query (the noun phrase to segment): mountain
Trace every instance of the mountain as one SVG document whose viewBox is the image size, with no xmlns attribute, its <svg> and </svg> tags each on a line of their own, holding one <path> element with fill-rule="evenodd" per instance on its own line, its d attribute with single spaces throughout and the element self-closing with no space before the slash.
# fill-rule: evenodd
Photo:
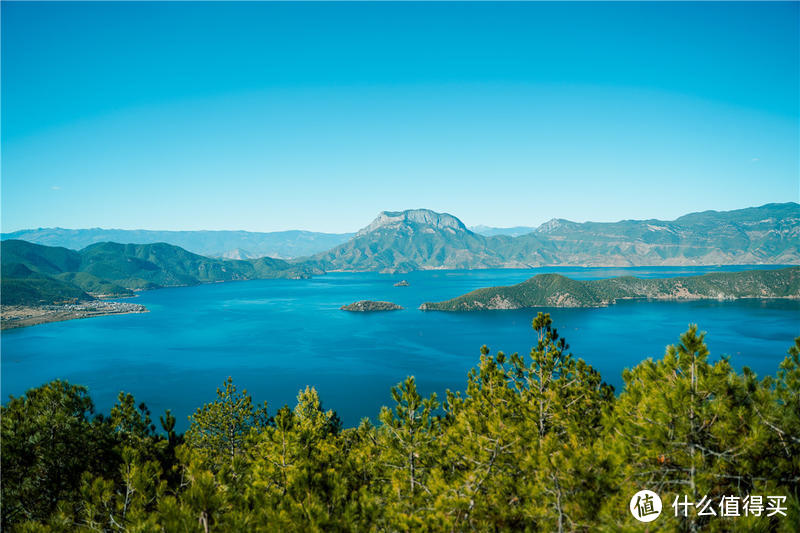
<svg viewBox="0 0 800 533">
<path fill-rule="evenodd" d="M 97 243 L 78 251 L 35 244 L 20 240 L 7 240 L 0 243 L 2 258 L 3 303 L 8 305 L 21 302 L 46 303 L 90 299 L 94 296 L 130 296 L 132 290 L 174 286 L 194 285 L 211 282 L 271 278 L 306 278 L 317 271 L 306 266 L 266 257 L 253 260 L 226 260 L 204 257 L 165 243 L 139 245 L 133 244 Z"/>
<path fill-rule="evenodd" d="M 322 269 L 329 270 L 403 272 L 420 269 L 521 268 L 544 266 L 626 266 L 756 264 L 800 264 L 800 204 L 784 203 L 724 212 L 710 211 L 686 215 L 673 221 L 649 220 L 627 220 L 611 223 L 579 223 L 561 219 L 548 221 L 529 233 L 515 237 L 504 235 L 486 236 L 471 231 L 456 217 L 423 209 L 395 212 L 383 212 L 349 241 L 312 257 Z"/>
<path fill-rule="evenodd" d="M 475 233 L 486 236 L 491 236 L 506 235 L 512 237 L 516 237 L 533 232 L 537 228 L 525 226 L 519 226 L 507 228 L 500 228 L 481 225 L 468 227 L 470 230 Z"/>
<path fill-rule="evenodd" d="M 251 259 L 265 256 L 285 259 L 312 255 L 329 249 L 348 240 L 354 235 L 350 233 L 341 234 L 321 233 L 296 230 L 264 233 L 240 231 L 161 231 L 105 229 L 96 228 L 86 229 L 41 228 L 24 230 L 2 234 L 2 240 L 18 239 L 49 246 L 62 247 L 78 250 L 100 242 L 111 242 L 145 244 L 160 242 L 171 244 L 197 254 L 213 257 L 222 257 L 234 259 Z"/>
<path fill-rule="evenodd" d="M 593 307 L 609 305 L 620 299 L 642 298 L 664 300 L 723 299 L 754 298 L 800 298 L 800 266 L 776 270 L 758 270 L 729 273 L 713 273 L 700 276 L 680 277 L 661 279 L 642 279 L 628 276 L 608 279 L 581 281 L 572 279 L 556 274 L 540 274 L 516 285 L 479 289 L 453 299 L 437 303 L 424 303 L 419 308 L 423 310 L 452 311 L 465 311 L 511 309 L 535 307 Z"/>
<path fill-rule="evenodd" d="M 649 220 L 628 220 L 611 223 L 577 223 L 561 219 L 553 219 L 537 228 L 535 232 L 516 239 L 508 257 L 516 260 L 528 256 L 519 250 L 525 246 L 551 249 L 558 261 L 550 264 L 601 266 L 692 265 L 737 264 L 789 264 L 800 263 L 800 204 L 789 202 L 724 212 L 710 211 L 685 215 L 673 221 Z"/>
<path fill-rule="evenodd" d="M 472 231 L 453 215 L 422 209 L 380 213 L 374 221 L 355 234 L 330 234 L 295 231 L 270 233 L 223 231 L 165 232 L 92 229 L 86 230 L 40 229 L 4 234 L 4 239 L 24 235 L 37 242 L 90 251 L 96 240 L 115 235 L 120 241 L 162 241 L 187 244 L 182 252 L 221 257 L 217 261 L 208 263 L 185 259 L 197 263 L 189 272 L 168 268 L 158 275 L 145 268 L 147 275 L 119 272 L 112 279 L 96 273 L 97 266 L 82 270 L 60 264 L 77 258 L 66 251 L 50 251 L 37 270 L 49 275 L 80 271 L 86 273 L 77 283 L 94 294 L 101 280 L 143 280 L 138 286 L 182 284 L 230 278 L 247 279 L 279 271 L 288 276 L 301 275 L 303 267 L 319 270 L 401 272 L 423 269 L 525 268 L 543 266 L 679 266 L 741 264 L 800 264 L 800 204 L 790 202 L 723 212 L 709 211 L 688 214 L 672 221 L 651 220 L 626 220 L 609 223 L 588 222 L 579 223 L 563 219 L 552 219 L 531 231 L 526 227 L 504 229 L 481 226 Z M 298 271 L 292 274 L 288 264 L 252 262 L 258 256 L 311 257 L 309 262 L 296 261 Z M 131 261 L 139 260 L 145 249 L 125 248 L 122 253 L 132 254 Z M 230 263 L 223 272 L 222 257 L 241 261 Z"/>
<path fill-rule="evenodd" d="M 421 269 L 440 268 L 462 269 L 488 266 L 501 267 L 506 264 L 504 258 L 498 255 L 487 242 L 488 238 L 472 232 L 456 217 L 423 209 L 415 209 L 399 212 L 383 212 L 369 225 L 361 230 L 349 241 L 327 252 L 315 255 L 312 260 L 325 270 L 404 272 Z"/>
</svg>

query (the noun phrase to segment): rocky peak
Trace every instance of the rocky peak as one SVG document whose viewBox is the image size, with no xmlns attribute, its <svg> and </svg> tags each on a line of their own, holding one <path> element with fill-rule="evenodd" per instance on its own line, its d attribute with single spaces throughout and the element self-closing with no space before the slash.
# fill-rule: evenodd
<svg viewBox="0 0 800 533">
<path fill-rule="evenodd" d="M 571 223 L 569 220 L 553 218 L 540 225 L 535 231 L 539 233 L 550 233 Z"/>
<path fill-rule="evenodd" d="M 455 231 L 467 231 L 466 226 L 457 218 L 451 215 L 444 213 L 439 213 L 426 209 L 415 209 L 397 212 L 382 211 L 372 223 L 358 232 L 356 236 L 360 236 L 382 228 L 395 228 L 411 224 L 418 224 L 430 226 L 437 229 L 451 229 Z"/>
</svg>

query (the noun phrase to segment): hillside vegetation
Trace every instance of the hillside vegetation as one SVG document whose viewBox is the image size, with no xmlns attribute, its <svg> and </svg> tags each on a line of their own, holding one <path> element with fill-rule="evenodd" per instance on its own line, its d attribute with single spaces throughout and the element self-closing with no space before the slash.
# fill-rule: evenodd
<svg viewBox="0 0 800 533">
<path fill-rule="evenodd" d="M 207 258 L 165 243 L 138 245 L 134 244 L 100 243 L 89 246 L 79 251 L 39 245 L 19 240 L 6 240 L 1 243 L 3 282 L 2 303 L 6 305 L 32 305 L 91 299 L 91 296 L 117 297 L 131 295 L 133 290 L 192 285 L 211 282 L 256 279 L 281 278 L 297 279 L 310 277 L 314 270 L 305 266 L 293 264 L 278 259 L 264 258 L 252 260 L 227 260 Z"/>
<path fill-rule="evenodd" d="M 755 298 L 800 298 L 800 266 L 774 270 L 757 270 L 660 279 L 643 279 L 630 276 L 586 281 L 574 280 L 558 274 L 539 274 L 517 285 L 479 289 L 453 299 L 437 303 L 423 303 L 419 309 L 441 311 L 465 311 L 526 308 L 531 307 L 592 307 L 609 305 L 620 299 L 642 298 L 661 300 L 722 299 Z"/>
<path fill-rule="evenodd" d="M 229 379 L 217 390 L 216 399 L 197 409 L 185 436 L 175 433 L 175 418 L 168 410 L 161 418 L 158 433 L 146 405 L 123 392 L 108 416 L 95 415 L 88 389 L 57 380 L 10 399 L 0 410 L 2 429 L 2 531 L 51 532 L 100 531 L 289 531 L 584 532 L 648 531 L 629 512 L 630 497 L 643 488 L 656 492 L 664 503 L 661 515 L 649 526 L 658 531 L 742 531 L 797 532 L 800 520 L 800 338 L 796 339 L 774 376 L 758 377 L 747 369 L 738 374 L 726 357 L 712 361 L 703 334 L 693 325 L 659 358 L 646 360 L 623 373 L 625 386 L 618 396 L 593 367 L 572 355 L 547 316 L 540 313 L 532 322 L 537 340 L 529 355 L 495 353 L 483 346 L 478 364 L 468 373 L 464 392 L 422 396 L 411 376 L 392 389 L 393 404 L 380 410 L 376 425 L 365 418 L 358 427 L 344 429 L 334 411 L 325 409 L 315 388 L 300 390 L 295 407 L 258 405 Z M 677 499 L 693 504 L 708 501 L 714 516 L 690 504 L 685 515 L 676 515 L 671 504 Z M 762 513 L 744 506 L 745 498 L 761 498 Z M 720 516 L 724 498 L 736 499 L 727 516 Z"/>
<path fill-rule="evenodd" d="M 3 305 L 31 305 L 80 302 L 93 300 L 94 298 L 74 284 L 32 271 L 22 264 L 3 264 L 0 285 L 0 296 Z"/>
</svg>

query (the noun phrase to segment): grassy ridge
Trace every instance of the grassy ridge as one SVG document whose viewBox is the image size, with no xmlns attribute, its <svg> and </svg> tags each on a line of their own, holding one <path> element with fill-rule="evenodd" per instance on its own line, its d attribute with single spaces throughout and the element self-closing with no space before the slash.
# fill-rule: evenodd
<svg viewBox="0 0 800 533">
<path fill-rule="evenodd" d="M 642 279 L 629 276 L 608 279 L 583 281 L 571 279 L 558 274 L 540 274 L 516 285 L 479 289 L 453 299 L 436 303 L 425 302 L 419 309 L 426 310 L 451 311 L 465 311 L 499 309 L 517 309 L 531 307 L 592 307 L 609 305 L 619 299 L 639 298 L 676 300 L 689 299 L 783 298 L 800 298 L 800 266 L 775 270 L 758 270 L 728 273 L 715 273 L 698 276 L 680 277 L 660 279 Z"/>
</svg>

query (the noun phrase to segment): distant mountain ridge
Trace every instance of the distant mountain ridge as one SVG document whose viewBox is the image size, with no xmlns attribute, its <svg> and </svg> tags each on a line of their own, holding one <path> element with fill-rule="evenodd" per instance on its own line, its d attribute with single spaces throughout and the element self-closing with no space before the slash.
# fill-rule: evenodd
<svg viewBox="0 0 800 533">
<path fill-rule="evenodd" d="M 4 238 L 24 235 L 38 242 L 58 242 L 69 249 L 79 243 L 120 232 L 119 241 L 147 240 L 158 235 L 167 235 L 175 241 L 192 238 L 197 248 L 188 250 L 199 254 L 242 260 L 260 256 L 270 246 L 289 257 L 299 257 L 293 262 L 320 271 L 360 271 L 403 272 L 424 269 L 523 268 L 547 266 L 686 266 L 744 264 L 800 265 L 800 204 L 789 202 L 723 212 L 709 211 L 688 214 L 672 221 L 650 220 L 626 220 L 610 223 L 587 222 L 579 223 L 563 219 L 552 219 L 529 232 L 515 236 L 510 235 L 528 228 L 482 228 L 483 234 L 470 230 L 454 215 L 423 209 L 382 212 L 368 225 L 354 234 L 331 234 L 295 231 L 270 233 L 231 232 L 160 232 L 92 229 L 81 230 L 41 229 L 4 234 Z"/>
<path fill-rule="evenodd" d="M 506 235 L 512 237 L 516 237 L 530 233 L 536 230 L 536 227 L 524 226 L 518 226 L 506 228 L 493 227 L 482 225 L 478 225 L 469 227 L 470 231 L 485 236 L 491 236 Z"/>
<path fill-rule="evenodd" d="M 17 239 L 49 246 L 55 246 L 78 250 L 99 242 L 111 242 L 141 244 L 148 244 L 162 242 L 177 246 L 196 254 L 212 257 L 221 257 L 233 259 L 252 259 L 262 257 L 270 257 L 286 259 L 313 255 L 345 242 L 355 234 L 351 233 L 336 234 L 294 230 L 274 232 L 220 231 L 167 231 L 104 229 L 98 228 L 84 229 L 38 228 L 2 234 L 2 240 Z"/>
<path fill-rule="evenodd" d="M 735 264 L 800 264 L 800 204 L 790 202 L 724 212 L 709 211 L 685 215 L 673 221 L 649 220 L 627 220 L 611 223 L 578 223 L 562 219 L 552 219 L 529 233 L 516 237 L 505 235 L 486 236 L 471 231 L 454 216 L 421 209 L 398 212 L 384 212 L 347 242 L 312 257 L 323 270 L 401 272 L 421 269 L 524 268 L 547 266 L 689 266 Z"/>
</svg>

